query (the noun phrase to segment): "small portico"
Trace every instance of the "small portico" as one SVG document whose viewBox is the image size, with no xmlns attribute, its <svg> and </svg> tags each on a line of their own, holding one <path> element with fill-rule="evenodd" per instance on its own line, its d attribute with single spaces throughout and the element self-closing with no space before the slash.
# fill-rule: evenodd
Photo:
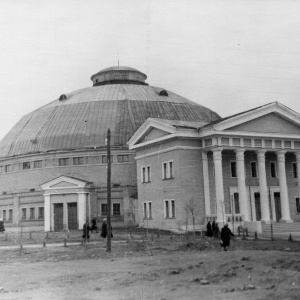
<svg viewBox="0 0 300 300">
<path fill-rule="evenodd" d="M 82 229 L 86 219 L 90 217 L 90 194 L 89 190 L 91 182 L 67 176 L 61 176 L 56 178 L 41 185 L 41 186 L 44 191 L 44 225 L 45 231 L 51 231 L 74 230 Z"/>
</svg>

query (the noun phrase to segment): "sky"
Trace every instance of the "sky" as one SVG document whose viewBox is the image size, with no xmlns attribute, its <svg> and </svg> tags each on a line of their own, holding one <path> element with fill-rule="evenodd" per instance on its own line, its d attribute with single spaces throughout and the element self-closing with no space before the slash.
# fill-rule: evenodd
<svg viewBox="0 0 300 300">
<path fill-rule="evenodd" d="M 62 94 L 71 92 L 78 89 L 92 86 L 91 76 L 102 69 L 119 64 L 135 68 L 146 74 L 149 85 L 164 88 L 209 108 L 224 117 L 275 101 L 279 102 L 300 113 L 300 0 L 255 0 L 249 1 L 243 0 L 163 0 L 54 0 L 48 1 L 28 0 L 0 0 L 0 140 L 20 120 L 22 116 L 55 100 Z"/>
</svg>

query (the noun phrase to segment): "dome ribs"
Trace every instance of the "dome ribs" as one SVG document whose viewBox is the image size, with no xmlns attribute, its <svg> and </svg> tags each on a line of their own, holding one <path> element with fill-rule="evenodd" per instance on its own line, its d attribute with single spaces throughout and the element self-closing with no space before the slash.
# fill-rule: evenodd
<svg viewBox="0 0 300 300">
<path fill-rule="evenodd" d="M 198 122 L 210 122 L 220 118 L 216 113 L 207 108 L 171 92 L 167 90 L 168 96 L 159 96 L 160 88 L 142 85 L 128 84 L 113 84 L 81 89 L 67 94 L 67 101 L 55 101 L 23 117 L 0 142 L 0 157 L 16 155 L 42 151 L 79 149 L 93 147 L 104 147 L 107 128 L 111 128 L 112 138 L 112 146 L 126 146 L 127 141 L 148 118 L 157 118 L 171 120 Z"/>
</svg>

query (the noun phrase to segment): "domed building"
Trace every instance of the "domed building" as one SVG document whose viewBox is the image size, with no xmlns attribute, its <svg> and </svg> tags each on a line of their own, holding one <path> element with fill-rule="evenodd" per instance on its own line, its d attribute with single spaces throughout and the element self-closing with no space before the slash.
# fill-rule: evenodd
<svg viewBox="0 0 300 300">
<path fill-rule="evenodd" d="M 129 150 L 127 143 L 147 119 L 151 118 L 189 123 L 197 123 L 201 126 L 220 119 L 219 115 L 207 108 L 165 89 L 151 86 L 146 83 L 147 76 L 136 69 L 118 66 L 104 69 L 91 77 L 94 86 L 59 95 L 56 100 L 24 116 L 8 133 L 0 143 L 0 216 L 6 223 L 6 227 L 21 227 L 28 230 L 37 230 L 54 231 L 80 229 L 87 218 L 97 217 L 99 221 L 107 214 L 106 194 L 107 164 L 106 147 L 105 143 L 107 128 L 111 130 L 112 192 L 112 221 L 115 225 L 138 224 L 139 216 L 137 181 L 136 150 Z"/>
</svg>

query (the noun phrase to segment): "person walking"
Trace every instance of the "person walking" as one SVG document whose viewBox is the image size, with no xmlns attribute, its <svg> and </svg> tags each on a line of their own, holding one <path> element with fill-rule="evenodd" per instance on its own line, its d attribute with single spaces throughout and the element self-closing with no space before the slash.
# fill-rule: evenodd
<svg viewBox="0 0 300 300">
<path fill-rule="evenodd" d="M 206 228 L 207 229 L 206 234 L 207 237 L 212 237 L 212 227 L 210 221 L 208 221 Z"/>
<path fill-rule="evenodd" d="M 228 227 L 228 225 L 226 222 L 225 224 L 221 231 L 221 245 L 224 249 L 224 251 L 227 251 L 227 248 L 230 244 L 230 236 L 235 236 Z"/>
<path fill-rule="evenodd" d="M 213 233 L 214 238 L 219 239 L 220 235 L 220 231 L 218 223 L 216 223 L 215 226 Z"/>
<path fill-rule="evenodd" d="M 93 231 L 97 231 L 95 232 L 98 233 L 97 220 L 97 219 L 95 216 L 92 220 L 91 233 L 93 233 Z"/>
<path fill-rule="evenodd" d="M 0 218 L 0 232 L 4 233 L 5 229 L 4 227 L 4 223 L 2 218 Z"/>
<path fill-rule="evenodd" d="M 107 236 L 107 220 L 108 219 L 104 218 L 102 224 L 102 228 L 100 236 L 103 238 L 106 238 Z M 112 229 L 112 225 L 111 228 L 111 237 L 113 237 Z"/>
<path fill-rule="evenodd" d="M 212 236 L 214 236 L 215 229 L 216 225 L 215 221 L 213 219 L 212 226 Z"/>
<path fill-rule="evenodd" d="M 89 220 L 87 219 L 85 224 L 83 226 L 83 233 L 82 237 L 86 242 L 90 242 L 89 241 L 90 236 L 89 233 L 91 229 L 89 225 Z"/>
</svg>

